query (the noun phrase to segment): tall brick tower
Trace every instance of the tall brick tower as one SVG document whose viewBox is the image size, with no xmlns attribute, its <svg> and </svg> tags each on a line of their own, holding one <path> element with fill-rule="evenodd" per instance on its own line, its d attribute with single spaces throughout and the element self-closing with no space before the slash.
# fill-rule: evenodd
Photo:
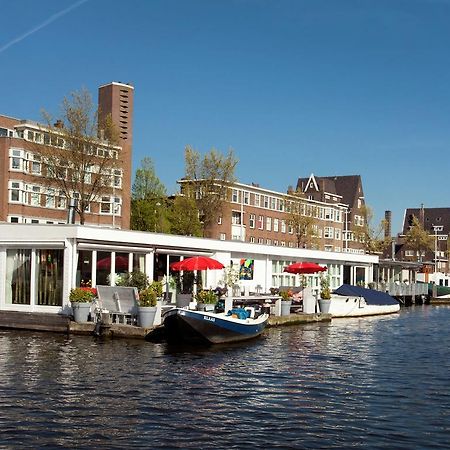
<svg viewBox="0 0 450 450">
<path fill-rule="evenodd" d="M 134 87 L 128 84 L 117 82 L 113 82 L 99 87 L 98 104 L 101 118 L 110 114 L 113 122 L 119 133 L 119 144 L 122 148 L 120 156 L 122 163 L 123 176 L 122 187 L 122 204 L 120 225 L 122 229 L 129 229 L 130 225 L 131 193 L 132 153 L 132 146 L 133 130 L 132 126 L 133 108 Z"/>
</svg>

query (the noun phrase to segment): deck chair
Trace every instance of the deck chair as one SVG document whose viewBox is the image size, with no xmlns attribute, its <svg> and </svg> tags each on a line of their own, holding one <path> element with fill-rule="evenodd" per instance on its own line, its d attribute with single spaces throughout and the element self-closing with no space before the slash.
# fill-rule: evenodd
<svg viewBox="0 0 450 450">
<path fill-rule="evenodd" d="M 115 286 L 97 286 L 97 294 L 100 308 L 105 312 L 109 312 L 112 323 L 118 323 L 135 325 L 137 322 L 138 309 L 137 296 L 137 289 L 133 287 Z"/>
</svg>

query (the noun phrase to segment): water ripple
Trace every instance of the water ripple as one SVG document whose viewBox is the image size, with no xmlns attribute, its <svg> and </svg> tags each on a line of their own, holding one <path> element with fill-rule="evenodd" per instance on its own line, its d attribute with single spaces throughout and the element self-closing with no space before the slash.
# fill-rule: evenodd
<svg viewBox="0 0 450 450">
<path fill-rule="evenodd" d="M 394 316 L 336 320 L 329 324 L 311 324 L 282 329 L 268 329 L 261 339 L 245 343 L 207 348 L 184 347 L 125 340 L 96 340 L 89 337 L 68 337 L 34 333 L 0 331 L 0 448 L 34 447 L 115 448 L 212 448 L 264 449 L 367 448 L 375 449 L 448 448 L 450 425 L 448 377 L 450 362 L 448 345 L 450 309 L 445 307 L 416 307 Z"/>
</svg>

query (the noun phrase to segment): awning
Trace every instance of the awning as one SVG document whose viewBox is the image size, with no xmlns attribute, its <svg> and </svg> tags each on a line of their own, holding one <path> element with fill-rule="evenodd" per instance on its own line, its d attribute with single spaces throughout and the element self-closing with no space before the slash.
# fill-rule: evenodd
<svg viewBox="0 0 450 450">
<path fill-rule="evenodd" d="M 334 293 L 339 295 L 346 296 L 352 296 L 363 297 L 368 305 L 396 305 L 400 302 L 388 294 L 384 292 L 374 290 L 346 284 L 344 284 L 334 291 Z"/>
</svg>

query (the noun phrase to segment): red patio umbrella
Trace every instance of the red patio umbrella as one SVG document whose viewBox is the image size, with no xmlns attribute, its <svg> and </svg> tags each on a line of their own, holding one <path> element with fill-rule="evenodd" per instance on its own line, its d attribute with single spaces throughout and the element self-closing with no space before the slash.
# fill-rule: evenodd
<svg viewBox="0 0 450 450">
<path fill-rule="evenodd" d="M 324 267 L 312 262 L 298 262 L 293 264 L 292 264 L 284 268 L 284 272 L 286 272 L 296 274 L 311 274 L 319 272 L 327 271 L 327 267 Z"/>
<path fill-rule="evenodd" d="M 179 271 L 194 271 L 212 269 L 223 269 L 224 265 L 218 261 L 212 258 L 204 256 L 197 256 L 189 258 L 171 264 L 170 267 L 172 270 Z"/>
<path fill-rule="evenodd" d="M 181 261 L 175 262 L 170 265 L 170 269 L 177 271 L 194 271 L 195 273 L 200 270 L 217 269 L 223 269 L 224 265 L 218 261 L 212 258 L 204 256 L 197 256 L 188 258 Z M 195 280 L 194 282 L 193 291 L 195 296 L 197 289 L 197 284 Z"/>
</svg>

